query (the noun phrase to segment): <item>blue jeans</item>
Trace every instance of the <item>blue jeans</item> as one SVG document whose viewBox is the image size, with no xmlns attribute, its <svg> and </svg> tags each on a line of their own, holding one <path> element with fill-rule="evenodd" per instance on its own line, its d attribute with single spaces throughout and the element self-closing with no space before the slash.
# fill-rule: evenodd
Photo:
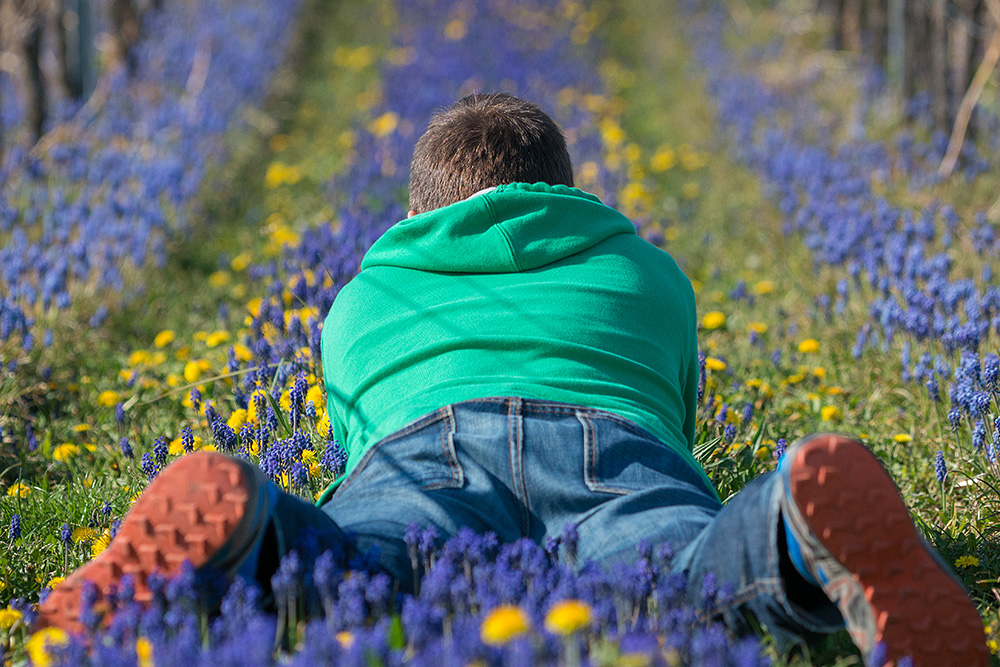
<svg viewBox="0 0 1000 667">
<path fill-rule="evenodd" d="M 284 526 L 309 525 L 323 530 L 331 547 L 342 548 L 343 531 L 354 534 L 359 552 L 377 547 L 380 565 L 406 590 L 413 590 L 413 573 L 404 535 L 409 524 L 433 525 L 444 540 L 466 526 L 479 533 L 493 531 L 503 543 L 527 537 L 540 542 L 560 535 L 568 522 L 576 525 L 579 535 L 578 562 L 595 561 L 606 567 L 638 558 L 638 542 L 669 543 L 675 552 L 672 569 L 687 574 L 689 602 L 700 605 L 703 579 L 711 572 L 731 593 L 715 611 L 738 632 L 750 631 L 753 620 L 767 627 L 781 643 L 842 628 L 842 621 L 836 607 L 817 594 L 803 596 L 808 605 L 798 604 L 789 591 L 779 513 L 780 481 L 773 473 L 758 478 L 724 506 L 692 466 L 647 431 L 628 420 L 606 411 L 547 401 L 506 397 L 480 399 L 444 406 L 373 445 L 321 511 L 291 497 L 279 504 L 279 520 Z"/>
</svg>

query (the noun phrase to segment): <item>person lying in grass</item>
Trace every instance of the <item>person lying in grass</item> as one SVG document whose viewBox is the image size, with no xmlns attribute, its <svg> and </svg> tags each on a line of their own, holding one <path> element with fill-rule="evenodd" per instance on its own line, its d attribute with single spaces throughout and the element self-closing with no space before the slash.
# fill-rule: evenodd
<svg viewBox="0 0 1000 667">
<path fill-rule="evenodd" d="M 787 448 L 776 471 L 758 478 L 723 507 L 704 471 L 692 456 L 699 378 L 695 299 L 690 283 L 670 255 L 639 237 L 632 222 L 596 197 L 573 187 L 573 170 L 564 138 L 556 123 L 535 104 L 502 93 L 467 96 L 435 116 L 416 146 L 411 166 L 409 215 L 372 244 L 356 277 L 340 291 L 323 327 L 323 368 L 333 435 L 348 451 L 347 471 L 313 506 L 278 489 L 255 465 L 205 451 L 186 456 L 161 473 L 137 502 L 106 552 L 68 577 L 40 607 L 40 624 L 80 629 L 79 592 L 88 579 L 106 596 L 125 574 L 133 577 L 137 600 L 148 599 L 146 580 L 154 571 L 175 572 L 185 560 L 202 569 L 255 579 L 266 589 L 281 557 L 294 547 L 304 553 L 370 554 L 403 591 L 412 590 L 418 577 L 407 547 L 407 528 L 415 523 L 434 527 L 443 541 L 465 527 L 509 542 L 526 537 L 542 542 L 572 523 L 579 535 L 577 560 L 610 567 L 636 557 L 638 542 L 669 543 L 675 552 L 671 568 L 686 575 L 691 604 L 702 603 L 702 583 L 709 574 L 728 589 L 704 613 L 723 618 L 737 634 L 762 626 L 783 645 L 846 628 L 870 664 L 883 665 L 909 656 L 915 665 L 985 665 L 989 663 L 980 617 L 961 586 L 921 538 L 891 478 L 864 445 L 838 434 L 812 435 Z"/>
</svg>

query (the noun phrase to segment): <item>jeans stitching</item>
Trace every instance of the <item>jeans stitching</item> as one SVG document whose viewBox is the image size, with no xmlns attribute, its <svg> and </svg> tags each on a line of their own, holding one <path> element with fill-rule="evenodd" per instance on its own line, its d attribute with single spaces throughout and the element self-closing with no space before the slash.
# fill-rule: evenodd
<svg viewBox="0 0 1000 667">
<path fill-rule="evenodd" d="M 448 419 L 449 406 L 445 406 L 417 420 L 400 430 L 393 433 L 378 441 L 369 448 L 347 478 L 338 487 L 334 495 L 340 495 L 353 485 L 362 472 L 367 468 L 375 454 L 383 448 L 383 446 L 443 420 Z M 422 488 L 432 489 L 450 486 L 446 483 L 440 484 L 432 483 Z M 451 459 L 446 456 L 450 467 L 452 466 Z M 452 474 L 454 480 L 454 472 Z"/>
<path fill-rule="evenodd" d="M 518 398 L 513 398 L 511 404 L 512 425 L 509 434 L 512 445 L 512 450 L 517 459 L 517 489 L 516 496 L 520 501 L 521 521 L 523 534 L 529 534 L 530 528 L 530 505 L 524 475 L 524 466 L 523 453 L 524 439 L 522 413 L 523 401 Z"/>
<path fill-rule="evenodd" d="M 445 418 L 448 423 L 448 429 L 442 435 L 442 439 L 445 457 L 449 464 L 452 474 L 452 481 L 458 487 L 464 486 L 464 472 L 458 459 L 454 443 L 454 436 L 456 429 L 454 415 L 451 406 L 444 407 L 446 414 Z"/>
<path fill-rule="evenodd" d="M 644 437 L 651 437 L 659 441 L 657 437 L 636 423 L 617 414 L 603 409 L 545 400 L 541 399 L 523 399 L 523 404 L 526 408 L 522 412 L 535 412 L 557 414 L 573 415 L 579 412 L 585 412 L 598 418 L 611 420 Z M 510 401 L 512 397 L 486 397 L 463 401 L 453 404 L 457 406 L 478 403 L 504 403 Z"/>
<path fill-rule="evenodd" d="M 451 481 L 434 482 L 420 485 L 423 490 L 435 490 L 449 488 L 461 488 L 464 484 L 464 470 L 457 456 L 457 452 L 454 445 L 454 436 L 456 429 L 454 414 L 450 405 L 441 409 L 443 413 L 442 418 L 448 425 L 441 435 L 443 452 L 445 460 L 448 464 L 451 475 Z"/>
<path fill-rule="evenodd" d="M 592 491 L 620 495 L 630 495 L 632 491 L 603 483 L 598 477 L 597 469 L 598 461 L 597 431 L 590 414 L 582 410 L 577 412 L 577 417 L 583 426 L 584 466 L 584 483 Z"/>
</svg>

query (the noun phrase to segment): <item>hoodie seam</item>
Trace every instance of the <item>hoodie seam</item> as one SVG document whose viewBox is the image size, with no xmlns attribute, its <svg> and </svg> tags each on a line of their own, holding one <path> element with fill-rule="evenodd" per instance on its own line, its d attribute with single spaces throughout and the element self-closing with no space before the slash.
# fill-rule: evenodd
<svg viewBox="0 0 1000 667">
<path fill-rule="evenodd" d="M 496 229 L 505 241 L 510 261 L 516 271 L 520 272 L 522 269 L 517 259 L 512 241 L 508 233 L 499 220 L 490 197 L 483 195 L 483 201 L 490 216 L 491 227 Z"/>
</svg>

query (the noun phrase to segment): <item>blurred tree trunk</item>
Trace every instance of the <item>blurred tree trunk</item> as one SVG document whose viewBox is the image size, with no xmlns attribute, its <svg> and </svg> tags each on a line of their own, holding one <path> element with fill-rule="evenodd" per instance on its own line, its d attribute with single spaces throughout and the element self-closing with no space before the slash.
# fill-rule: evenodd
<svg viewBox="0 0 1000 667">
<path fill-rule="evenodd" d="M 3 115 L 4 93 L 4 88 L 1 82 L 0 84 L 0 165 L 3 165 L 5 144 L 4 137 L 5 132 Z M 2 40 L 0 40 L 0 51 L 2 51 Z M 0 68 L 0 76 L 4 71 Z"/>
<path fill-rule="evenodd" d="M 930 114 L 936 129 L 950 130 L 955 122 L 962 99 L 969 87 L 998 23 L 988 10 L 987 0 L 816 0 L 818 8 L 833 15 L 836 22 L 833 37 L 836 47 L 863 52 L 875 64 L 886 68 L 890 83 L 904 100 L 910 100 L 918 93 L 927 93 L 930 103 Z"/>
<path fill-rule="evenodd" d="M 869 0 L 865 5 L 863 32 L 867 34 L 866 42 L 870 51 L 872 62 L 880 64 L 885 62 L 887 53 L 888 9 L 886 0 Z"/>
<path fill-rule="evenodd" d="M 923 87 L 923 77 L 927 69 L 928 35 L 926 15 L 926 7 L 917 2 L 907 2 L 905 20 L 906 24 L 905 33 L 905 65 L 903 73 L 903 93 L 904 99 L 910 100 Z"/>
<path fill-rule="evenodd" d="M 67 0 L 54 0 L 50 22 L 56 57 L 56 76 L 67 97 L 78 102 L 83 93 L 82 79 L 80 75 L 79 50 L 79 15 Z"/>
<path fill-rule="evenodd" d="M 136 64 L 134 49 L 140 38 L 140 24 L 138 14 L 133 0 L 111 0 L 111 16 L 118 56 L 126 65 L 130 73 L 134 72 Z"/>
<path fill-rule="evenodd" d="M 861 0 L 840 0 L 838 4 L 839 41 L 842 48 L 858 51 L 862 48 L 862 13 L 863 5 Z"/>
<path fill-rule="evenodd" d="M 946 22 L 947 0 L 931 0 L 929 16 L 929 42 L 931 67 L 929 85 L 932 115 L 936 126 L 942 128 L 947 127 L 951 116 L 949 112 L 950 105 L 947 75 L 947 39 Z"/>
<path fill-rule="evenodd" d="M 22 16 L 28 21 L 20 46 L 20 55 L 23 60 L 26 115 L 26 121 L 34 142 L 42 136 L 47 116 L 47 97 L 41 65 L 41 52 L 44 18 L 39 4 L 22 2 L 21 7 L 24 12 Z"/>
<path fill-rule="evenodd" d="M 949 46 L 948 50 L 950 87 L 954 94 L 951 101 L 949 112 L 949 117 L 954 117 L 957 113 L 963 93 L 967 88 L 974 69 L 974 36 L 971 30 L 971 24 L 961 20 L 953 20 L 950 25 L 948 31 Z M 955 0 L 954 4 L 960 15 L 971 20 L 978 0 Z"/>
</svg>

